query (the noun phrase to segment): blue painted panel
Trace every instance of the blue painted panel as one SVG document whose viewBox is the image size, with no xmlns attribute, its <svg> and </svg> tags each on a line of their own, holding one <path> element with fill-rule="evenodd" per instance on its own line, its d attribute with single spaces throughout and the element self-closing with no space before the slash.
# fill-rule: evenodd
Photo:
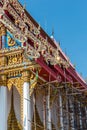
<svg viewBox="0 0 87 130">
<path fill-rule="evenodd" d="M 6 48 L 6 36 L 2 36 L 2 49 L 5 48 Z"/>
<path fill-rule="evenodd" d="M 5 48 L 14 48 L 21 47 L 22 44 L 21 43 L 18 39 L 15 39 L 13 35 L 9 32 L 7 32 L 6 41 Z"/>
</svg>

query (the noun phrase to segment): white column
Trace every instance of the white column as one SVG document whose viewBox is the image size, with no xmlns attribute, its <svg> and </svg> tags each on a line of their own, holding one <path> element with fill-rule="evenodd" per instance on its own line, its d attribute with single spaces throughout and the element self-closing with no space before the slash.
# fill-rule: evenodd
<svg viewBox="0 0 87 130">
<path fill-rule="evenodd" d="M 75 130 L 74 125 L 74 105 L 73 100 L 74 102 L 74 97 L 69 96 L 71 97 L 69 97 L 69 101 L 70 113 L 70 118 L 71 130 Z"/>
<path fill-rule="evenodd" d="M 86 121 L 86 128 L 87 126 L 87 107 L 85 105 L 85 111 L 86 117 L 85 115 Z"/>
<path fill-rule="evenodd" d="M 81 104 L 78 100 L 78 104 L 79 114 L 79 119 L 80 129 L 82 130 L 83 129 L 82 118 L 81 108 Z"/>
<path fill-rule="evenodd" d="M 7 130 L 7 87 L 3 86 L 1 87 L 0 88 L 0 121 L 1 119 L 0 124 L 0 130 Z"/>
<path fill-rule="evenodd" d="M 48 94 L 47 97 L 47 130 L 52 130 L 51 119 L 51 114 L 50 101 L 50 94 Z"/>
<path fill-rule="evenodd" d="M 47 95 L 43 96 L 43 118 L 44 130 L 46 130 L 46 96 Z"/>
<path fill-rule="evenodd" d="M 23 130 L 31 130 L 31 120 L 32 122 L 31 117 L 31 102 L 29 92 L 29 83 L 28 82 L 24 82 L 23 89 Z"/>
<path fill-rule="evenodd" d="M 68 98 L 67 93 L 68 95 L 67 87 L 66 89 L 66 98 L 65 96 L 66 100 L 66 121 L 67 125 L 66 123 L 66 129 L 69 130 L 69 113 L 68 104 L 69 106 Z"/>
<path fill-rule="evenodd" d="M 63 121 L 63 112 L 62 99 L 61 92 L 59 90 L 59 106 L 60 118 L 60 129 L 63 130 L 64 130 Z"/>
</svg>

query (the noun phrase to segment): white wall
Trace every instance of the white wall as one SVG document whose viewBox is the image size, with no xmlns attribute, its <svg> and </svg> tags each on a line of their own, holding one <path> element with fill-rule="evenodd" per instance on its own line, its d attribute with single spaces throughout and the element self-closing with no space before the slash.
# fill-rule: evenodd
<svg viewBox="0 0 87 130">
<path fill-rule="evenodd" d="M 7 130 L 7 88 L 5 87 L 0 87 L 0 130 Z"/>
<path fill-rule="evenodd" d="M 0 87 L 0 130 L 7 130 L 7 120 L 11 107 L 11 98 L 12 90 L 10 91 L 5 87 Z M 20 96 L 16 88 L 14 86 L 14 107 L 16 116 L 18 121 L 21 123 L 21 111 L 20 100 Z"/>
</svg>

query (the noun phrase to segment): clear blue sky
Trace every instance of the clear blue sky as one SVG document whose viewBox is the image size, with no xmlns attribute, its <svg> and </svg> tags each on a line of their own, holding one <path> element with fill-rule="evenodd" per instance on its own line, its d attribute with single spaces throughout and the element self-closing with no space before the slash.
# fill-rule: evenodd
<svg viewBox="0 0 87 130">
<path fill-rule="evenodd" d="M 54 36 L 56 40 L 56 41 L 60 41 L 60 45 L 64 52 L 66 52 L 72 63 L 76 65 L 76 71 L 77 69 L 78 73 L 82 73 L 84 79 L 85 78 L 87 77 L 87 0 L 19 0 L 22 4 L 26 3 L 26 8 L 28 11 L 37 22 L 40 23 L 41 26 L 48 34 L 50 37 L 52 30 L 53 27 L 54 29 Z"/>
</svg>

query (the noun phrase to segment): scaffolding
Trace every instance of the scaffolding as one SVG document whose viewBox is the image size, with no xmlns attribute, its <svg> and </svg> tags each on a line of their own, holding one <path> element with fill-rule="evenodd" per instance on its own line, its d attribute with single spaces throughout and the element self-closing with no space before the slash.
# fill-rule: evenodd
<svg viewBox="0 0 87 130">
<path fill-rule="evenodd" d="M 43 107 L 40 106 L 41 104 L 39 104 L 39 108 L 40 107 L 41 107 L 43 113 L 43 117 L 42 121 L 41 119 L 38 107 L 36 104 L 35 106 L 35 102 L 38 102 L 36 98 L 34 98 L 34 103 L 33 101 L 34 107 L 34 114 L 36 113 L 38 113 L 34 116 L 35 121 L 34 119 L 31 123 L 34 128 L 33 130 L 68 130 L 86 130 L 87 128 L 87 105 L 86 96 L 85 92 L 82 92 L 78 89 L 74 87 L 74 84 L 71 84 L 66 82 L 58 84 L 56 81 L 54 82 L 49 81 L 44 83 L 44 80 L 42 84 L 39 83 L 39 81 L 36 89 L 35 87 L 35 97 L 40 93 L 38 92 L 42 92 L 43 96 L 42 100 L 41 101 L 43 105 Z M 39 118 L 39 120 L 36 120 L 36 118 L 37 115 L 38 114 Z M 31 72 L 35 74 L 33 71 Z"/>
<path fill-rule="evenodd" d="M 28 15 L 26 11 L 20 3 L 16 0 L 0 0 L 0 29 L 1 33 L 0 40 L 0 57 L 2 62 L 0 62 L 0 76 L 4 76 L 4 80 L 8 80 L 13 78 L 12 82 L 16 87 L 18 91 L 21 96 L 17 98 L 22 97 L 25 104 L 24 109 L 25 109 L 24 114 L 28 113 L 27 119 L 26 117 L 24 121 L 28 120 L 27 121 L 27 126 L 30 125 L 25 129 L 29 128 L 29 130 L 87 130 L 87 100 L 86 102 L 87 94 L 87 85 L 83 80 L 76 72 L 74 68 L 67 58 L 63 53 L 59 45 L 54 41 L 56 40 L 50 38 L 43 30 L 33 19 L 30 15 Z M 24 81 L 23 91 L 20 90 L 21 83 L 23 79 L 23 73 L 26 72 L 25 77 L 30 78 L 28 74 L 34 74 L 34 80 L 30 80 L 26 82 Z M 17 87 L 14 78 L 19 78 L 20 82 L 20 86 Z M 17 111 L 14 110 L 14 116 L 15 120 L 18 119 L 20 115 L 17 115 Z M 38 80 L 36 79 L 37 75 L 38 68 L 42 72 L 38 73 Z M 25 125 L 23 121 L 21 121 L 21 125 Z M 32 86 L 28 86 L 33 84 L 31 83 L 36 83 Z M 8 38 L 9 33 L 10 41 Z M 31 87 L 31 91 L 30 91 L 29 87 Z M 30 110 L 30 109 L 32 109 L 32 114 Z M 12 43 L 7 43 L 9 41 Z M 11 113 L 13 110 L 11 108 Z M 21 95 L 21 93 L 25 95 Z M 7 45 L 10 44 L 10 46 Z M 9 69 L 9 74 L 8 72 Z M 18 104 L 19 105 L 22 103 Z M 20 126 L 23 127 L 25 126 Z M 7 41 L 6 40 L 7 37 Z"/>
</svg>

